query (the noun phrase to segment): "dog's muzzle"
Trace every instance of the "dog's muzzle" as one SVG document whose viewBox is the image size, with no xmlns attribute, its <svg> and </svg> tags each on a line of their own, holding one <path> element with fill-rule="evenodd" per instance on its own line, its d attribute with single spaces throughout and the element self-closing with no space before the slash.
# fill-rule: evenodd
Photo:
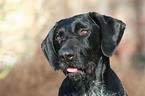
<svg viewBox="0 0 145 96">
<path fill-rule="evenodd" d="M 59 52 L 59 57 L 60 57 L 62 61 L 68 62 L 73 60 L 74 56 L 74 51 L 71 49 L 64 49 Z"/>
<path fill-rule="evenodd" d="M 68 62 L 68 63 L 72 62 L 75 56 L 75 54 L 74 50 L 70 49 L 64 49 L 59 52 L 59 56 L 63 62 Z M 78 69 L 79 68 L 72 67 L 68 67 L 67 70 L 68 73 L 70 73 L 83 72 Z"/>
</svg>

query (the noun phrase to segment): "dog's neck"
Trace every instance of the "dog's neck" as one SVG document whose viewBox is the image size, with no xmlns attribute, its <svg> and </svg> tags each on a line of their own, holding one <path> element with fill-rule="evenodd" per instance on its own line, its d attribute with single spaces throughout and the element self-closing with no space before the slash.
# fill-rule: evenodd
<svg viewBox="0 0 145 96">
<path fill-rule="evenodd" d="M 109 58 L 104 56 L 103 58 L 103 56 L 99 58 L 99 62 L 97 62 L 97 65 L 95 70 L 94 70 L 95 75 L 90 78 L 89 78 L 80 84 L 79 83 L 72 87 L 74 87 L 75 88 L 75 92 L 77 92 L 77 95 L 75 94 L 74 96 L 96 96 L 97 93 L 97 96 L 116 96 L 118 94 L 123 94 L 120 96 L 126 96 L 126 94 L 124 90 L 124 88 L 120 89 L 119 89 L 115 91 L 110 90 L 110 89 L 109 87 L 109 91 L 106 84 L 106 80 L 107 82 L 109 81 L 110 83 L 109 79 L 113 77 L 110 77 L 110 73 L 112 75 L 110 70 L 113 70 L 110 67 L 110 63 Z M 110 82 L 116 82 L 114 81 L 110 80 L 112 81 Z M 109 80 L 104 79 L 106 78 Z M 93 77 L 95 78 L 92 78 Z"/>
<path fill-rule="evenodd" d="M 104 81 L 104 74 L 106 71 L 106 70 L 110 68 L 110 62 L 108 57 L 102 56 L 100 57 L 98 62 L 95 63 L 97 63 L 97 67 L 95 71 L 95 76 L 96 74 L 95 79 L 96 80 L 103 83 Z"/>
<path fill-rule="evenodd" d="M 82 94 L 82 90 L 83 91 L 85 91 L 83 93 L 87 93 L 85 94 L 89 93 L 89 95 L 87 95 L 85 96 L 93 96 L 94 92 L 99 92 L 98 94 L 102 94 L 100 92 L 104 93 L 103 91 L 105 91 L 104 88 L 105 90 L 104 85 L 104 81 L 105 83 L 104 78 L 104 74 L 109 67 L 110 69 L 110 65 L 108 63 L 109 58 L 105 57 L 103 57 L 103 56 L 99 58 L 99 62 L 96 62 L 97 64 L 96 63 L 97 67 L 96 65 L 97 69 L 96 67 L 94 71 L 95 75 L 94 73 L 95 76 L 93 76 L 90 78 L 89 78 L 86 80 L 85 80 L 84 84 L 78 84 L 75 86 L 73 87 L 78 88 L 76 90 L 80 91 L 80 89 Z M 91 95 L 90 94 L 90 91 L 93 91 L 91 92 L 92 94 L 92 95 Z M 91 78 L 93 77 L 94 77 L 95 78 Z"/>
<path fill-rule="evenodd" d="M 109 96 L 107 95 L 111 96 L 115 96 L 119 94 L 123 94 L 120 96 L 126 96 L 125 90 L 123 89 L 116 91 L 114 91 L 114 92 L 109 89 L 108 91 L 107 86 L 106 84 L 105 84 L 107 80 L 106 79 L 107 77 L 108 79 L 113 77 L 109 77 L 109 75 L 112 74 L 108 72 L 113 69 L 110 68 L 110 62 L 108 57 L 102 57 L 104 56 L 100 57 L 98 64 L 97 62 L 97 67 L 95 71 L 96 76 L 94 80 L 92 82 L 90 81 L 88 90 L 85 90 L 87 91 L 83 93 L 85 93 L 84 96 L 96 96 L 97 93 L 97 96 Z M 113 82 L 116 82 L 114 81 L 110 80 Z"/>
<path fill-rule="evenodd" d="M 95 71 L 95 73 L 96 75 L 94 80 L 90 83 L 90 87 L 88 91 L 84 93 L 86 94 L 83 95 L 90 96 L 95 96 L 97 93 L 97 96 L 106 96 L 106 89 L 104 83 L 105 83 L 104 76 L 105 73 L 107 69 L 108 70 L 109 67 L 110 69 L 110 65 L 109 58 L 107 57 L 102 56 L 102 58 L 101 56 L 98 63 L 97 61 L 97 67 Z"/>
<path fill-rule="evenodd" d="M 90 96 L 90 93 L 91 93 L 91 95 L 92 96 L 94 96 L 92 95 L 97 93 L 98 95 L 99 96 L 104 96 L 104 94 L 106 90 L 104 85 L 105 81 L 104 79 L 104 75 L 107 69 L 108 70 L 110 67 L 110 62 L 108 57 L 101 56 L 99 60 L 99 62 L 97 62 L 97 67 L 95 71 L 95 75 L 96 75 L 94 80 L 90 83 L 90 87 L 89 91 L 88 89 L 89 93 L 88 91 L 89 95 Z M 91 90 L 93 89 L 94 89 L 96 90 Z M 90 91 L 93 91 L 91 92 L 90 92 Z"/>
</svg>

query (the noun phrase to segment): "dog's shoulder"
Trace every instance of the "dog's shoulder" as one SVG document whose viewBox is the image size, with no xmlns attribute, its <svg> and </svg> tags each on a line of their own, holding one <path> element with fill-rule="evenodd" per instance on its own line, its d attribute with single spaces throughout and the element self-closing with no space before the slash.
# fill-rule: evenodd
<svg viewBox="0 0 145 96">
<path fill-rule="evenodd" d="M 109 68 L 106 73 L 105 76 L 105 83 L 107 91 L 114 92 L 112 93 L 126 94 L 125 90 L 120 80 L 113 70 L 110 68 Z"/>
<path fill-rule="evenodd" d="M 69 79 L 68 78 L 67 76 L 62 83 L 60 88 L 59 89 L 59 96 L 71 96 L 71 92 L 72 94 L 74 92 L 74 88 L 72 86 L 72 84 L 71 84 Z"/>
</svg>

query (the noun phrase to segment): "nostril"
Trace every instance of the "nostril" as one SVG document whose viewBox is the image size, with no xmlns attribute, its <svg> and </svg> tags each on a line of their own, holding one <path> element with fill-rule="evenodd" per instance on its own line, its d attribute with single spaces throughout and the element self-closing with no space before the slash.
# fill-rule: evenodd
<svg viewBox="0 0 145 96">
<path fill-rule="evenodd" d="M 65 58 L 62 54 L 60 57 L 63 61 Z"/>
<path fill-rule="evenodd" d="M 60 50 L 59 55 L 62 61 L 63 60 L 69 61 L 72 60 L 74 57 L 74 51 L 72 50 L 65 50 L 67 49 L 61 51 Z"/>
<path fill-rule="evenodd" d="M 59 57 L 63 60 L 69 60 L 69 61 L 73 59 L 74 55 L 72 54 L 63 54 L 65 55 L 62 55 Z"/>
<path fill-rule="evenodd" d="M 74 55 L 72 54 L 68 54 L 67 57 L 68 60 L 72 60 Z"/>
</svg>

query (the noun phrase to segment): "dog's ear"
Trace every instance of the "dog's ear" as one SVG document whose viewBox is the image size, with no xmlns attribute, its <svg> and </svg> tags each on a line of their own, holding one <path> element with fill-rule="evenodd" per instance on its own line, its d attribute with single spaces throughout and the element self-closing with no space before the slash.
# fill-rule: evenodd
<svg viewBox="0 0 145 96">
<path fill-rule="evenodd" d="M 89 15 L 94 22 L 98 25 L 99 25 L 102 33 L 102 39 L 101 48 L 102 52 L 105 56 L 110 57 L 113 55 L 116 50 L 118 45 L 120 42 L 124 32 L 125 28 L 126 25 L 121 21 L 117 19 L 107 16 L 98 14 L 99 13 L 94 12 L 90 12 Z"/>
<path fill-rule="evenodd" d="M 58 60 L 59 59 L 56 53 L 54 48 L 53 41 L 54 32 L 57 26 L 57 23 L 50 31 L 48 35 L 46 37 L 41 44 L 41 48 L 44 54 L 52 68 L 56 71 L 60 69 L 59 65 Z"/>
</svg>

